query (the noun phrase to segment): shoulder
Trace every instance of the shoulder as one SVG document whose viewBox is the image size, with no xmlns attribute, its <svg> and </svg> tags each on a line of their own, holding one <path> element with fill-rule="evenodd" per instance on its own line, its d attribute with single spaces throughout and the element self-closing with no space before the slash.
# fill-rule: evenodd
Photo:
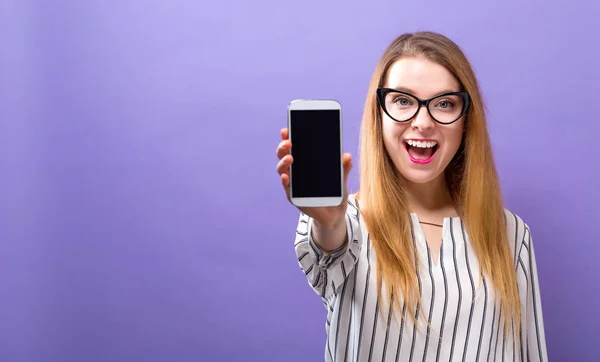
<svg viewBox="0 0 600 362">
<path fill-rule="evenodd" d="M 504 209 L 504 213 L 509 243 L 513 251 L 521 252 L 523 245 L 528 246 L 531 241 L 531 232 L 529 226 L 520 216 L 508 209 Z"/>
</svg>

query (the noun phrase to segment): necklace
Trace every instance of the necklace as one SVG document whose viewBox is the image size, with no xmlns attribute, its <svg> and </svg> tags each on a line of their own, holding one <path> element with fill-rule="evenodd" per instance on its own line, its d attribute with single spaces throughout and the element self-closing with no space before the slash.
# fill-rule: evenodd
<svg viewBox="0 0 600 362">
<path fill-rule="evenodd" d="M 439 224 L 424 222 L 425 221 L 420 221 L 420 223 L 434 226 L 441 227 L 443 228 L 443 225 Z"/>
</svg>

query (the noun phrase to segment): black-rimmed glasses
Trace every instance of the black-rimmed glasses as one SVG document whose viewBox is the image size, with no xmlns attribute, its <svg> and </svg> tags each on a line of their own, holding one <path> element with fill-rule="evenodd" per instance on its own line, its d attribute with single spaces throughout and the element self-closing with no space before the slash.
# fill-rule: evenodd
<svg viewBox="0 0 600 362">
<path fill-rule="evenodd" d="M 436 122 L 443 124 L 450 124 L 455 122 L 462 117 L 469 107 L 470 103 L 470 98 L 468 92 L 450 92 L 438 95 L 432 98 L 423 100 L 407 92 L 390 88 L 377 88 L 377 98 L 380 105 L 384 111 L 389 117 L 398 122 L 405 122 L 410 120 L 415 117 L 422 106 L 426 107 L 429 114 Z"/>
</svg>

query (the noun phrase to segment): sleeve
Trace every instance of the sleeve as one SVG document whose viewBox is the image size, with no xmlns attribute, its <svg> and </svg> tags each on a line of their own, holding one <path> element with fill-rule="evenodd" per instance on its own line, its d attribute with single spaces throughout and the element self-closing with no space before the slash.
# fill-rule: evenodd
<svg viewBox="0 0 600 362">
<path fill-rule="evenodd" d="M 525 239 L 522 250 L 524 252 L 521 256 L 522 260 L 527 266 L 528 273 L 527 277 L 528 283 L 525 310 L 523 323 L 525 324 L 526 332 L 524 337 L 526 338 L 527 361 L 537 362 L 548 361 L 542 306 L 537 267 L 533 243 L 531 233 L 526 225 L 529 237 Z"/>
<path fill-rule="evenodd" d="M 337 294 L 337 289 L 342 285 L 357 263 L 361 250 L 361 231 L 359 225 L 360 211 L 349 200 L 346 215 L 346 225 L 347 235 L 346 242 L 338 249 L 328 253 L 321 249 L 314 239 L 312 232 L 312 218 L 302 213 L 299 218 L 294 245 L 300 268 L 305 274 L 312 289 L 326 301 Z"/>
</svg>

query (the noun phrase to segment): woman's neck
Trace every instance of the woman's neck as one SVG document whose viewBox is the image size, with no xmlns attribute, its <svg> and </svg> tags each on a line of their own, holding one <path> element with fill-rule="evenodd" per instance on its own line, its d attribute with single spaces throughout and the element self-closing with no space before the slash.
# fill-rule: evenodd
<svg viewBox="0 0 600 362">
<path fill-rule="evenodd" d="M 456 208 L 443 174 L 438 178 L 427 183 L 419 184 L 413 183 L 406 181 L 404 186 L 410 212 L 421 214 L 431 214 L 447 216 L 456 216 Z"/>
</svg>

